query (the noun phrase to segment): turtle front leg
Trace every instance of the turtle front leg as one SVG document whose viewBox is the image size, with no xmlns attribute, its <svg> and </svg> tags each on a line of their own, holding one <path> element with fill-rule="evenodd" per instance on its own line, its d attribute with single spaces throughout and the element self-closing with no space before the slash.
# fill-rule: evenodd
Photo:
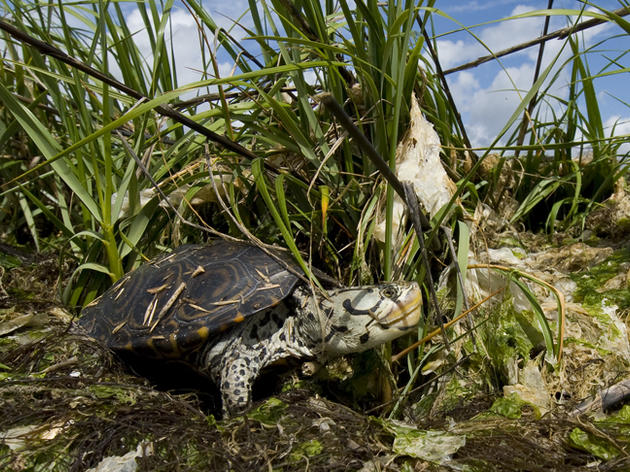
<svg viewBox="0 0 630 472">
<path fill-rule="evenodd" d="M 216 343 L 204 354 L 206 369 L 220 389 L 223 405 L 223 412 L 228 415 L 240 414 L 252 404 L 252 384 L 262 369 L 279 359 L 289 357 L 299 358 L 311 355 L 310 351 L 301 343 L 296 340 L 292 317 L 276 320 L 272 317 L 268 317 L 270 321 L 262 323 L 255 319 L 235 330 L 230 332 Z"/>
<path fill-rule="evenodd" d="M 221 369 L 220 376 L 219 385 L 222 401 L 223 413 L 229 416 L 241 413 L 251 406 L 252 400 L 252 385 L 260 370 L 254 360 L 246 357 L 237 356 L 226 359 Z"/>
</svg>

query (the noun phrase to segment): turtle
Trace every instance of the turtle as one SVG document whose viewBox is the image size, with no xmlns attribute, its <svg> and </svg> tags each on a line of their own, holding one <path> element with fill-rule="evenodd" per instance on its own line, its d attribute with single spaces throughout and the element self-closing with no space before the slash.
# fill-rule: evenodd
<svg viewBox="0 0 630 472">
<path fill-rule="evenodd" d="M 82 309 L 78 323 L 88 336 L 100 341 L 113 351 L 154 362 L 176 361 L 188 364 L 218 387 L 224 414 L 229 416 L 245 411 L 252 404 L 252 384 L 262 369 L 281 359 L 292 358 L 320 363 L 341 355 L 363 351 L 408 333 L 421 319 L 422 297 L 418 283 L 405 281 L 376 285 L 329 289 L 326 295 L 317 292 L 299 276 L 301 270 L 298 265 L 282 253 L 268 253 L 256 245 L 217 239 L 212 243 L 184 245 L 149 262 L 124 276 L 103 294 Z"/>
</svg>

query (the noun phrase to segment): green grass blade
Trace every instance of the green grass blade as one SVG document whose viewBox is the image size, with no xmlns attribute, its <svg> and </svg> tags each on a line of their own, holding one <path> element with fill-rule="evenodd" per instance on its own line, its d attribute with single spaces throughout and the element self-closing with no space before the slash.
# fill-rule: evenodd
<svg viewBox="0 0 630 472">
<path fill-rule="evenodd" d="M 6 107 L 13 115 L 38 148 L 53 167 L 56 173 L 63 179 L 66 184 L 83 203 L 93 215 L 100 215 L 100 210 L 97 204 L 87 192 L 81 183 L 68 167 L 66 163 L 55 159 L 58 154 L 59 146 L 54 138 L 36 117 L 29 110 L 16 100 L 14 99 L 12 94 L 0 82 L 0 97 Z"/>
<path fill-rule="evenodd" d="M 558 350 L 555 346 L 553 340 L 553 334 L 546 318 L 545 314 L 536 297 L 525 283 L 518 279 L 518 273 L 512 273 L 511 281 L 519 287 L 530 303 L 532 307 L 535 316 L 538 321 L 541 332 L 545 342 L 545 346 L 548 352 L 555 356 L 557 358 L 558 354 Z"/>
</svg>

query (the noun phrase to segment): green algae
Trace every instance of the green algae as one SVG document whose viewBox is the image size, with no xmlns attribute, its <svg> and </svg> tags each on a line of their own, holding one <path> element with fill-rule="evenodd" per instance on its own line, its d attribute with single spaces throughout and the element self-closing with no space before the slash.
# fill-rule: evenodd
<svg viewBox="0 0 630 472">
<path fill-rule="evenodd" d="M 540 418 L 540 413 L 535 405 L 525 401 L 518 395 L 515 393 L 502 397 L 497 398 L 490 407 L 489 412 L 492 413 L 497 414 L 509 419 L 520 419 L 526 409 L 533 409 L 537 412 L 536 416 Z"/>
<path fill-rule="evenodd" d="M 246 414 L 248 418 L 258 421 L 263 425 L 272 427 L 277 425 L 281 418 L 283 416 L 289 405 L 278 398 L 273 397 L 269 398 L 259 406 Z"/>
<path fill-rule="evenodd" d="M 598 458 L 605 460 L 610 460 L 618 457 L 621 453 L 621 451 L 605 438 L 586 431 L 576 426 L 569 434 L 569 440 L 571 445 L 576 448 L 587 452 Z"/>
<path fill-rule="evenodd" d="M 394 436 L 392 448 L 395 453 L 425 460 L 430 462 L 441 463 L 448 459 L 462 447 L 466 444 L 466 436 L 462 434 L 453 434 L 448 432 L 436 430 L 424 430 L 408 424 L 393 420 L 383 420 L 374 418 L 374 421 L 378 422 L 384 429 Z"/>
<path fill-rule="evenodd" d="M 311 439 L 300 444 L 295 447 L 291 452 L 289 456 L 289 461 L 294 462 L 300 461 L 305 457 L 309 458 L 321 454 L 324 450 L 324 448 L 320 441 L 316 439 Z"/>
<path fill-rule="evenodd" d="M 137 402 L 137 395 L 134 389 L 127 387 L 114 385 L 92 384 L 87 387 L 87 391 L 100 400 L 109 399 L 114 400 L 119 405 L 127 405 L 134 406 Z"/>
<path fill-rule="evenodd" d="M 574 294 L 575 301 L 594 308 L 596 315 L 603 303 L 610 305 L 616 305 L 622 310 L 630 308 L 630 288 L 627 281 L 624 286 L 606 289 L 606 283 L 619 275 L 630 261 L 630 248 L 623 248 L 616 251 L 610 256 L 600 263 L 590 268 L 584 272 L 575 273 L 570 275 L 571 279 L 577 284 L 577 289 Z"/>
</svg>

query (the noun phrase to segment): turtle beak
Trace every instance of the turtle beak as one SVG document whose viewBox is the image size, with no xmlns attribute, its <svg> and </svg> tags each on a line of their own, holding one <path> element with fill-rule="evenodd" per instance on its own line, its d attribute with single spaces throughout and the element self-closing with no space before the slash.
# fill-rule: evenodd
<svg viewBox="0 0 630 472">
<path fill-rule="evenodd" d="M 397 307 L 389 312 L 384 319 L 379 320 L 380 324 L 405 330 L 417 325 L 421 318 L 422 312 L 422 296 L 418 286 L 414 284 L 416 286 L 411 288 L 405 296 L 398 300 Z"/>
</svg>

